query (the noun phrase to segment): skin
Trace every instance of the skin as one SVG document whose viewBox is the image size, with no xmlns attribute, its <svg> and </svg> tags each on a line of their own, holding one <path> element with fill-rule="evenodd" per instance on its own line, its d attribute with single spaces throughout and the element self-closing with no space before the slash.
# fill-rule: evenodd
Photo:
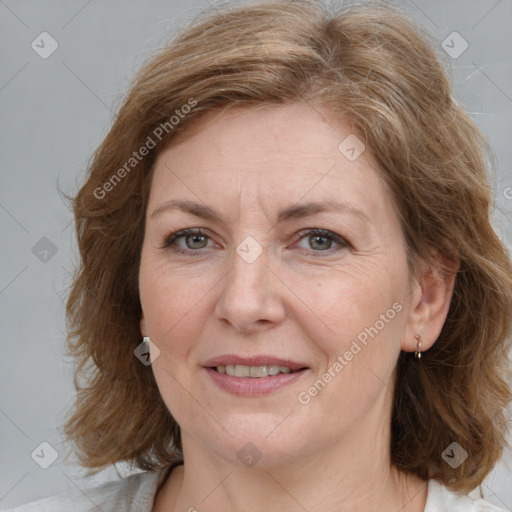
<svg viewBox="0 0 512 512">
<path fill-rule="evenodd" d="M 416 278 L 408 272 L 404 238 L 393 202 L 368 149 L 352 163 L 337 148 L 351 132 L 350 125 L 300 101 L 276 107 L 236 108 L 208 114 L 196 120 L 160 154 L 156 162 L 147 211 L 140 270 L 141 334 L 150 337 L 161 352 L 151 366 L 164 401 L 181 428 L 185 465 L 174 470 L 157 495 L 154 511 L 304 511 L 424 511 L 428 483 L 398 471 L 390 463 L 389 443 L 394 371 L 400 351 L 416 351 L 415 333 L 421 334 L 423 351 L 436 341 L 446 317 L 453 288 L 453 278 L 435 277 L 425 265 Z M 217 387 L 201 365 L 208 359 L 225 354 L 250 355 L 269 354 L 305 363 L 308 369 L 296 382 L 265 396 L 235 396 Z M 403 307 L 305 406 L 298 401 L 298 394 L 311 387 L 351 345 L 352 341 L 397 302 Z M 353 205 L 368 217 L 367 221 L 345 212 L 329 211 L 277 224 L 277 211 L 291 205 L 332 198 Z M 221 214 L 223 221 L 208 220 L 174 209 L 151 214 L 169 199 L 184 199 L 211 206 Z M 235 249 L 249 236 L 263 248 L 261 254 L 249 264 Z M 181 237 L 174 246 L 163 248 L 166 237 L 184 228 L 202 228 L 207 238 Z M 254 466 L 248 468 L 236 455 L 249 441 L 262 456 Z M 305 231 L 314 227 L 329 230 L 346 240 L 348 245 L 308 235 Z M 183 255 L 172 251 L 172 247 L 188 251 Z"/>
</svg>

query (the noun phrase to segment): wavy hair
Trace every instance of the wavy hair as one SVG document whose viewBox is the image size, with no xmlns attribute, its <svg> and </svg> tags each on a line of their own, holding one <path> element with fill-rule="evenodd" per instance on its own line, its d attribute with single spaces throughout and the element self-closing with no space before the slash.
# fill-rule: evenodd
<svg viewBox="0 0 512 512">
<path fill-rule="evenodd" d="M 404 14 L 392 7 L 374 4 L 331 11 L 318 0 L 256 2 L 204 11 L 142 67 L 117 113 L 110 130 L 92 158 L 85 181 L 72 200 L 80 258 L 67 304 L 68 353 L 76 359 L 76 403 L 66 419 L 65 434 L 74 444 L 81 464 L 95 471 L 122 460 L 148 470 L 169 466 L 182 458 L 180 429 L 161 398 L 150 366 L 142 365 L 133 352 L 140 342 L 138 276 L 146 207 L 155 157 L 179 133 L 203 113 L 232 106 L 278 105 L 297 100 L 309 101 L 347 120 L 375 157 L 395 203 L 407 245 L 409 268 L 414 271 L 435 250 L 460 262 L 447 320 L 434 346 L 423 354 L 420 364 L 414 364 L 409 353 L 402 352 L 398 358 L 391 429 L 391 462 L 399 469 L 426 479 L 434 478 L 453 489 L 467 492 L 479 485 L 502 455 L 507 433 L 506 408 L 512 397 L 508 381 L 512 301 L 512 269 L 510 256 L 491 225 L 489 215 L 493 205 L 490 150 L 485 139 L 453 95 L 448 72 L 428 35 Z M 442 452 L 455 440 L 470 454 L 457 469 L 442 461 Z"/>
</svg>

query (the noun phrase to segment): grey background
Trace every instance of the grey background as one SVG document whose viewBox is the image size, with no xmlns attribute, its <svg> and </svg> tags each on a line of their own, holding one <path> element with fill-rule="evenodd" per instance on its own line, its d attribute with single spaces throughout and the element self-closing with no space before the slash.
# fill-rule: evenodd
<svg viewBox="0 0 512 512">
<path fill-rule="evenodd" d="M 0 508 L 6 508 L 45 496 L 87 487 L 117 476 L 112 469 L 85 480 L 71 458 L 64 461 L 66 450 L 58 427 L 73 399 L 72 366 L 62 355 L 64 344 L 64 307 L 70 271 L 77 260 L 71 216 L 57 189 L 73 194 L 93 152 L 107 132 L 116 109 L 135 72 L 152 50 L 163 45 L 176 31 L 208 3 L 204 1 L 152 0 L 148 1 L 100 0 L 0 0 L 0 226 L 2 235 L 0 277 L 1 358 L 0 431 Z M 468 42 L 468 49 L 456 59 L 450 57 L 457 93 L 495 149 L 498 165 L 495 187 L 497 207 L 493 212 L 494 224 L 506 244 L 512 241 L 512 51 L 512 0 L 437 0 L 423 1 L 394 1 L 419 21 L 441 42 L 455 30 Z M 501 507 L 512 512 L 512 456 L 510 450 L 483 485 L 486 498 Z M 41 469 L 30 456 L 43 440 L 51 444 L 60 456 L 48 469 Z M 60 46 L 51 56 L 44 60 L 30 46 L 43 30 L 50 33 Z M 459 42 L 449 44 L 460 50 Z"/>
</svg>

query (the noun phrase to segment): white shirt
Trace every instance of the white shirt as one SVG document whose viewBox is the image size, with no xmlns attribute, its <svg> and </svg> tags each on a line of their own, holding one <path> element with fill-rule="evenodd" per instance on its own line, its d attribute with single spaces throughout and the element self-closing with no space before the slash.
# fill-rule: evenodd
<svg viewBox="0 0 512 512">
<path fill-rule="evenodd" d="M 160 482 L 166 476 L 168 469 L 158 471 L 138 473 L 118 481 L 108 482 L 96 487 L 75 493 L 51 497 L 18 507 L 6 512 L 99 512 L 151 512 L 156 493 Z M 428 493 L 426 505 L 424 512 L 506 512 L 482 499 L 475 499 L 465 495 L 459 495 L 434 480 L 430 480 L 428 486 Z"/>
</svg>

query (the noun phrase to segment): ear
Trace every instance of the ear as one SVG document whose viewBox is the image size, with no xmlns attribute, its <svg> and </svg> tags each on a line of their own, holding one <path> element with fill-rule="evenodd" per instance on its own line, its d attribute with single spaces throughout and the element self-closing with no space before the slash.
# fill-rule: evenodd
<svg viewBox="0 0 512 512">
<path fill-rule="evenodd" d="M 142 337 L 144 337 L 148 336 L 145 322 L 144 315 L 145 314 L 141 313 L 140 322 L 140 332 L 141 330 Z"/>
<path fill-rule="evenodd" d="M 433 263 L 438 265 L 423 264 L 419 277 L 414 280 L 409 316 L 405 332 L 405 337 L 402 341 L 401 347 L 403 351 L 412 352 L 417 351 L 417 341 L 414 336 L 418 333 L 421 337 L 422 351 L 427 350 L 433 346 L 440 334 L 448 313 L 455 283 L 456 273 L 459 267 L 459 261 L 441 256 L 436 250 Z"/>
</svg>

